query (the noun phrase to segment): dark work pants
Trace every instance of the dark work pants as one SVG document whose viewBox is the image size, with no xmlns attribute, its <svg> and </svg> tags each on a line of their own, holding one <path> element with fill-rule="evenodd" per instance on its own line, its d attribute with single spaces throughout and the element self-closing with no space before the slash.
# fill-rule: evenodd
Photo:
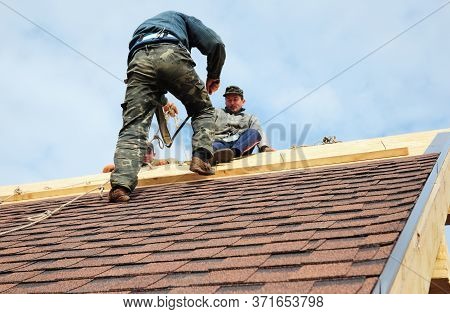
<svg viewBox="0 0 450 314">
<path fill-rule="evenodd" d="M 185 106 L 188 113 L 192 118 L 192 126 L 193 130 L 192 143 L 193 151 L 202 149 L 212 153 L 212 145 L 214 130 L 214 110 L 204 84 L 200 79 L 194 69 L 195 64 L 188 51 L 184 48 L 175 44 L 167 43 L 162 43 L 137 51 L 128 67 L 127 74 L 128 83 L 123 107 L 123 126 L 119 133 L 114 159 L 115 169 L 111 175 L 110 183 L 113 188 L 120 186 L 133 191 L 137 184 L 137 175 L 141 167 L 142 161 L 147 148 L 148 134 L 151 122 L 157 106 L 165 105 L 165 94 L 169 92 L 180 100 Z"/>
</svg>

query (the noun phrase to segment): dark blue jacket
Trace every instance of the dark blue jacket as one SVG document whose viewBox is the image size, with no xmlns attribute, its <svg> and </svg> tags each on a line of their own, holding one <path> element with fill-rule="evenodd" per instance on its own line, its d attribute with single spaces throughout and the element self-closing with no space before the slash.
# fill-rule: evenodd
<svg viewBox="0 0 450 314">
<path fill-rule="evenodd" d="M 157 33 L 164 30 L 177 38 L 183 46 L 185 46 L 190 52 L 193 47 L 198 48 L 201 53 L 207 56 L 207 66 L 208 78 L 215 79 L 219 79 L 226 55 L 225 52 L 225 46 L 219 36 L 211 29 L 207 27 L 197 18 L 173 11 L 166 11 L 155 16 L 147 20 L 138 27 L 134 33 L 129 45 L 131 55 L 135 45 L 138 40 L 147 34 Z"/>
</svg>

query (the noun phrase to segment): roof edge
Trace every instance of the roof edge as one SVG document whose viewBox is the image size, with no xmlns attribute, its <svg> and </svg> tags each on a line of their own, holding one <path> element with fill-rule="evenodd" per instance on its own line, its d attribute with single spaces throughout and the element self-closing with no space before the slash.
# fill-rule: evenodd
<svg viewBox="0 0 450 314">
<path fill-rule="evenodd" d="M 433 205 L 434 199 L 432 196 L 437 194 L 439 187 L 436 183 L 442 178 L 446 168 L 450 168 L 450 131 L 443 133 L 438 133 L 426 150 L 424 154 L 438 153 L 440 154 L 414 206 L 402 232 L 401 232 L 397 242 L 381 274 L 377 283 L 372 291 L 373 294 L 386 293 L 391 293 L 395 282 L 398 277 L 401 266 L 409 267 L 404 265 L 405 257 L 413 239 L 417 238 L 416 246 L 420 245 L 420 239 L 421 233 L 416 232 L 420 222 L 424 215 L 426 208 Z M 413 268 L 408 270 L 416 273 L 419 277 L 420 275 Z"/>
</svg>

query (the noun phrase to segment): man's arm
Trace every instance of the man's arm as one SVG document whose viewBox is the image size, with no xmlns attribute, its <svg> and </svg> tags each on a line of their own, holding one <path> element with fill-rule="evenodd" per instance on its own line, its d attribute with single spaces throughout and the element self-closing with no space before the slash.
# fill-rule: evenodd
<svg viewBox="0 0 450 314">
<path fill-rule="evenodd" d="M 226 57 L 225 46 L 218 34 L 211 29 L 207 27 L 199 20 L 192 16 L 187 18 L 187 23 L 189 27 L 189 39 L 192 47 L 197 47 L 202 54 L 207 56 L 207 75 L 206 86 L 208 93 L 212 93 L 218 90 L 220 82 L 220 75 Z"/>
</svg>

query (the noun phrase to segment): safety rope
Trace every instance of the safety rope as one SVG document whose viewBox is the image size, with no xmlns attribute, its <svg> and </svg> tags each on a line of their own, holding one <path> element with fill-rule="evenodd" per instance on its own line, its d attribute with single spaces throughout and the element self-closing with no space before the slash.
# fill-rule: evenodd
<svg viewBox="0 0 450 314">
<path fill-rule="evenodd" d="M 179 129 L 180 125 L 180 121 L 177 115 L 176 115 L 173 117 L 174 119 L 176 129 Z M 185 156 L 185 159 L 186 161 L 190 159 L 189 158 L 185 147 L 182 142 L 182 144 L 181 144 L 183 152 Z M 183 125 L 184 127 L 184 124 Z"/>
<path fill-rule="evenodd" d="M 164 143 L 160 136 L 156 133 L 150 142 L 152 142 L 156 140 L 160 149 L 164 149 Z"/>
<path fill-rule="evenodd" d="M 33 216 L 26 218 L 32 222 L 6 231 L 0 233 L 0 237 L 10 233 L 30 227 L 46 219 L 59 212 L 65 207 L 71 204 L 79 199 L 84 196 L 96 190 L 99 190 L 100 196 L 103 200 L 103 195 L 104 187 L 108 182 L 109 184 L 109 179 L 102 184 L 78 196 L 66 203 L 53 210 L 48 210 L 43 213 Z"/>
<path fill-rule="evenodd" d="M 180 121 L 177 115 L 176 115 L 172 117 L 174 120 L 176 131 L 173 137 L 172 136 L 172 140 L 174 140 L 176 136 L 185 124 L 189 118 L 189 115 L 180 125 Z M 151 142 L 155 141 L 156 140 L 160 149 L 164 149 L 164 147 L 166 147 L 170 148 L 171 145 L 167 146 L 165 144 L 161 137 L 157 134 L 161 132 L 160 131 L 159 129 L 158 131 L 153 137 L 150 141 Z M 186 160 L 189 160 L 188 155 L 186 149 L 184 145 L 181 145 L 182 147 L 183 152 L 185 156 Z M 165 112 L 164 116 L 167 122 L 170 118 L 171 117 L 169 112 Z"/>
</svg>

